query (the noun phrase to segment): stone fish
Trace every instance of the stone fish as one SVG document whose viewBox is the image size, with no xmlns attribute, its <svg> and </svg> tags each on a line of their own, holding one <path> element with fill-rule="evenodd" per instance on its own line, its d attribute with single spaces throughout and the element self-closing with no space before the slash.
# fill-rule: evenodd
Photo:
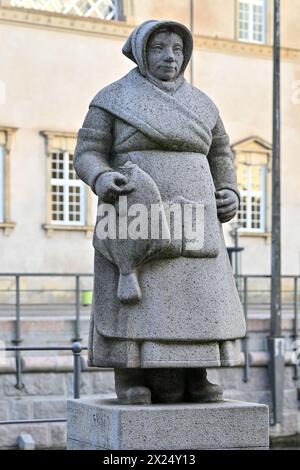
<svg viewBox="0 0 300 470">
<path fill-rule="evenodd" d="M 119 269 L 119 278 L 117 296 L 122 304 L 134 304 L 142 300 L 142 294 L 138 279 L 138 267 L 150 260 L 165 250 L 170 244 L 171 237 L 159 189 L 153 179 L 137 165 L 130 162 L 116 169 L 128 178 L 128 184 L 135 189 L 128 195 L 119 197 L 115 204 L 115 238 L 101 236 L 98 223 L 104 220 L 98 217 L 96 229 L 94 235 L 93 242 L 94 248 Z M 151 220 L 151 207 L 159 212 L 159 219 Z M 98 207 L 98 212 L 106 213 L 107 205 L 102 203 Z M 133 236 L 129 227 L 138 229 Z M 139 213 L 139 220 L 131 213 Z M 159 225 L 155 227 L 157 221 Z"/>
</svg>

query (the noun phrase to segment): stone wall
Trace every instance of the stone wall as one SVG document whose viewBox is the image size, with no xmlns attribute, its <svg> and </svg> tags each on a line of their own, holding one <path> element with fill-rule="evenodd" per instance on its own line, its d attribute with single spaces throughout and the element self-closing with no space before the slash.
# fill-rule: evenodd
<svg viewBox="0 0 300 470">
<path fill-rule="evenodd" d="M 16 374 L 14 353 L 10 353 L 4 360 L 0 358 L 0 421 L 9 420 L 66 418 L 66 401 L 73 396 L 73 360 L 71 352 L 22 352 L 22 364 L 24 389 L 16 390 Z M 261 403 L 271 405 L 271 395 L 269 387 L 268 366 L 268 356 L 266 340 L 270 327 L 270 321 L 265 314 L 258 317 L 248 318 L 249 352 L 250 366 L 248 382 L 244 382 L 244 354 L 241 354 L 242 367 L 209 370 L 210 381 L 221 384 L 225 391 L 225 397 L 230 399 Z M 71 339 L 74 335 L 74 320 L 70 317 L 51 317 L 45 318 L 40 317 L 24 318 L 22 322 L 23 346 L 44 345 L 71 345 Z M 300 434 L 300 414 L 297 393 L 299 385 L 293 378 L 294 370 L 291 360 L 291 350 L 293 319 L 292 316 L 283 319 L 283 332 L 287 344 L 285 377 L 284 418 L 282 425 L 270 428 L 272 438 L 290 436 Z M 18 436 L 25 432 L 32 434 L 38 448 L 44 449 L 53 448 L 65 448 L 65 433 L 66 425 L 62 423 L 44 423 L 42 424 L 20 424 L 0 425 L 0 448 L 15 448 Z M 85 351 L 82 355 L 81 396 L 101 396 L 114 393 L 113 372 L 107 369 L 95 370 L 87 367 Z M 1 317 L 0 322 L 0 338 L 8 347 L 14 335 L 14 320 Z M 87 345 L 88 323 L 88 315 L 83 315 L 81 322 L 82 345 Z M 243 349 L 246 343 L 242 343 Z"/>
<path fill-rule="evenodd" d="M 65 418 L 67 398 L 73 397 L 73 375 L 71 371 L 39 373 L 23 373 L 24 388 L 20 390 L 15 389 L 16 379 L 15 374 L 0 374 L 0 421 L 58 418 Z M 62 449 L 66 447 L 66 423 L 43 423 L 41 424 L 20 424 L 0 425 L 0 449 L 16 448 L 18 436 L 22 433 L 31 433 L 38 449 L 49 449 L 53 448 Z M 89 371 L 82 373 L 81 382 L 81 393 L 85 396 L 100 396 L 114 393 L 113 373 L 108 370 L 100 372 Z"/>
<path fill-rule="evenodd" d="M 66 418 L 66 399 L 72 397 L 73 389 L 72 363 L 65 364 L 60 372 L 54 370 L 46 372 L 27 372 L 23 374 L 24 389 L 20 390 L 15 389 L 16 378 L 14 373 L 4 373 L 0 375 L 0 420 Z M 226 369 L 210 369 L 209 374 L 210 380 L 220 383 L 225 389 L 225 398 L 271 405 L 267 365 L 253 365 L 250 369 L 250 379 L 246 384 L 243 380 L 244 372 L 243 367 L 238 367 Z M 66 440 L 66 423 L 44 423 L 42 424 L 20 424 L 0 425 L 0 448 L 15 448 L 18 436 L 22 433 L 27 432 L 33 436 L 37 448 L 44 449 L 56 448 L 61 449 L 65 448 Z M 293 378 L 293 367 L 287 365 L 285 374 L 284 419 L 282 425 L 270 428 L 271 437 L 300 435 L 300 415 L 296 384 Z M 111 370 L 96 370 L 87 369 L 81 375 L 81 396 L 100 397 L 114 394 L 114 387 L 113 374 Z"/>
</svg>

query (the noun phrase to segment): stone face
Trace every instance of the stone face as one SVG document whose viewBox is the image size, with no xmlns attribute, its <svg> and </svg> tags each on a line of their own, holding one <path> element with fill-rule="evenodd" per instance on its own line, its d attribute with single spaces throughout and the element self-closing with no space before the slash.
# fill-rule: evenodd
<svg viewBox="0 0 300 470">
<path fill-rule="evenodd" d="M 268 448 L 269 442 L 269 435 L 268 406 L 242 402 L 226 401 L 221 403 L 205 404 L 146 405 L 119 405 L 116 400 L 68 400 L 68 449 L 87 449 L 134 450 L 151 449 L 157 450 L 204 449 L 248 449 Z"/>
</svg>

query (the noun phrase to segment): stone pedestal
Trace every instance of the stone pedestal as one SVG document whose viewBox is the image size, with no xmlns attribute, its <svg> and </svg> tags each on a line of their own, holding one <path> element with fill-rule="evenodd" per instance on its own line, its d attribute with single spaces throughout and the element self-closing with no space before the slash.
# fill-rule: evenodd
<svg viewBox="0 0 300 470">
<path fill-rule="evenodd" d="M 174 450 L 221 449 L 266 449 L 269 445 L 269 431 L 268 406 L 228 400 L 220 403 L 206 404 L 142 405 L 119 405 L 116 399 L 86 400 L 68 400 L 67 427 L 69 450 Z"/>
</svg>

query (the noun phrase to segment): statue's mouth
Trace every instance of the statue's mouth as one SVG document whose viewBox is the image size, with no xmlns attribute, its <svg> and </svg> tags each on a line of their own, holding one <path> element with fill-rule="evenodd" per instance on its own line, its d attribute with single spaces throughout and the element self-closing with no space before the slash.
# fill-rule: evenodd
<svg viewBox="0 0 300 470">
<path fill-rule="evenodd" d="M 172 72 L 176 70 L 176 67 L 175 66 L 171 66 L 163 65 L 159 67 L 161 69 L 168 72 Z"/>
</svg>

